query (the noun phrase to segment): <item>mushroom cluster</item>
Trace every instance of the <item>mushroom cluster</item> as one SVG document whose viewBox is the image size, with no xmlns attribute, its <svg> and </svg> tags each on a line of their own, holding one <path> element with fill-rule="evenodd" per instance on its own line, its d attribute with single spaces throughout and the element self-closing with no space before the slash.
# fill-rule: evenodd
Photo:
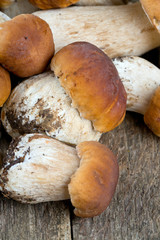
<svg viewBox="0 0 160 240">
<path fill-rule="evenodd" d="M 160 96 L 160 70 L 151 63 L 138 56 L 160 45 L 160 35 L 159 16 L 156 8 L 148 10 L 149 1 L 143 1 L 130 5 L 94 7 L 77 7 L 65 8 L 77 1 L 69 1 L 29 0 L 36 6 L 42 9 L 57 8 L 64 8 L 44 11 L 39 11 L 32 14 L 21 14 L 10 20 L 2 15 L 0 23 L 0 90 L 1 120 L 6 131 L 13 139 L 4 158 L 3 166 L 0 171 L 0 189 L 5 196 L 24 203 L 35 203 L 71 199 L 72 204 L 75 208 L 74 213 L 81 217 L 93 217 L 102 213 L 108 206 L 115 192 L 119 174 L 119 169 L 116 157 L 107 147 L 99 142 L 101 135 L 117 127 L 124 119 L 126 110 L 133 111 L 143 114 L 145 123 L 156 135 L 160 137 L 160 106 L 159 102 Z M 11 92 L 11 84 L 12 74 L 19 77 L 20 82 Z M 142 8 L 141 3 L 154 24 L 150 23 Z M 157 0 L 157 5 L 160 10 L 160 5 Z M 121 4 L 122 0 L 115 3 Z M 114 23 L 113 28 L 109 27 Z"/>
</svg>

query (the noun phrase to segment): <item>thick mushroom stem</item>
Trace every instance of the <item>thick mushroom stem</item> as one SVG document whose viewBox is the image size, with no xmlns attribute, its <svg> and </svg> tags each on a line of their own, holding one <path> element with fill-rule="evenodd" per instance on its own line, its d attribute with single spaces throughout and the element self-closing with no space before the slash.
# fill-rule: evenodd
<svg viewBox="0 0 160 240">
<path fill-rule="evenodd" d="M 113 63 L 114 63 L 117 69 L 124 86 L 127 93 L 127 110 L 129 111 L 133 111 L 144 115 L 147 109 L 149 103 L 156 89 L 160 84 L 160 69 L 159 69 L 151 63 L 144 59 L 139 57 L 133 56 L 135 57 L 127 57 L 117 58 L 113 59 Z"/>
<path fill-rule="evenodd" d="M 12 198 L 23 203 L 34 203 L 50 201 L 55 201 L 62 200 L 70 198 L 68 191 L 68 186 L 71 177 L 79 166 L 80 159 L 78 157 L 75 148 L 71 147 L 49 137 L 45 135 L 41 134 L 27 134 L 29 135 L 24 135 L 12 141 L 4 159 L 4 163 L 0 173 L 0 189 L 6 197 Z"/>
<path fill-rule="evenodd" d="M 54 36 L 56 51 L 60 50 L 64 46 L 70 43 L 77 41 L 86 41 L 91 43 L 97 46 L 111 57 L 115 57 L 131 55 L 140 55 L 160 45 L 160 35 L 157 31 L 152 25 L 145 14 L 139 2 L 135 4 L 116 6 L 103 6 L 81 7 L 71 7 L 69 8 L 35 12 L 34 14 L 45 20 L 49 24 Z"/>
</svg>

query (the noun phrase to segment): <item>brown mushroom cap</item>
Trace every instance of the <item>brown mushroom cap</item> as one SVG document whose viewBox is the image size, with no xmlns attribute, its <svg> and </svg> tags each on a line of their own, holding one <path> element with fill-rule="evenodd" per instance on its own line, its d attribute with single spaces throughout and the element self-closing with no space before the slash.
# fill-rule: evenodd
<svg viewBox="0 0 160 240">
<path fill-rule="evenodd" d="M 160 33 L 160 0 L 140 0 L 140 1 L 145 12 L 148 17 L 154 26 L 155 26 L 159 33 Z"/>
<path fill-rule="evenodd" d="M 63 8 L 71 5 L 79 1 L 80 0 L 28 0 L 35 6 L 36 6 L 41 9 L 46 9 L 59 8 Z"/>
<path fill-rule="evenodd" d="M 9 96 L 11 91 L 11 82 L 9 73 L 4 69 L 0 66 L 0 107 L 2 106 Z"/>
<path fill-rule="evenodd" d="M 88 141 L 90 142 L 86 142 L 80 143 L 77 147 L 78 154 L 81 159 L 80 166 L 72 177 L 69 186 L 69 192 L 71 199 L 72 204 L 75 208 L 74 212 L 76 216 L 85 217 L 92 217 L 100 214 L 106 209 L 110 202 L 114 194 L 118 180 L 119 173 L 119 169 L 118 164 L 116 158 L 112 152 L 106 147 L 100 143 L 96 142 Z"/>
<path fill-rule="evenodd" d="M 126 93 L 123 85 L 120 79 L 117 71 L 114 65 L 108 56 L 95 46 L 89 43 L 85 42 L 77 42 L 70 44 L 60 50 L 53 58 L 51 62 L 51 68 L 59 79 L 62 86 L 72 99 L 73 106 L 77 108 L 82 116 L 87 119 L 91 120 L 96 130 L 102 132 L 106 132 L 111 130 L 121 123 L 124 118 L 126 110 Z"/>
<path fill-rule="evenodd" d="M 0 63 L 9 71 L 21 77 L 26 77 L 40 73 L 44 71 L 54 53 L 54 43 L 52 33 L 50 29 L 48 24 L 43 20 L 38 17 L 31 14 L 22 14 L 10 20 L 0 24 Z"/>
<path fill-rule="evenodd" d="M 160 137 L 160 87 L 158 87 L 155 92 L 151 100 L 149 106 L 148 104 L 148 108 L 144 115 L 144 121 L 147 126 L 152 130 L 154 134 Z"/>
</svg>

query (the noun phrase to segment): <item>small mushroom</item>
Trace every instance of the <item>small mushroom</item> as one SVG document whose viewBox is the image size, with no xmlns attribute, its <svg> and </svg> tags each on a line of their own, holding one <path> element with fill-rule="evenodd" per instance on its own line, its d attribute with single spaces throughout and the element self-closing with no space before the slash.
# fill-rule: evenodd
<svg viewBox="0 0 160 240">
<path fill-rule="evenodd" d="M 160 107 L 159 103 L 160 99 L 160 87 L 159 89 L 160 83 L 160 69 L 155 66 L 146 60 L 142 58 L 138 57 L 123 57 L 121 58 L 117 58 L 113 59 L 113 63 L 114 63 L 118 71 L 120 77 L 124 85 L 125 89 L 127 93 L 127 110 L 136 112 L 144 115 L 144 121 L 153 132 L 158 136 L 160 136 L 160 126 L 159 122 L 160 116 Z"/>
<path fill-rule="evenodd" d="M 80 111 L 80 115 L 86 119 L 91 120 L 95 129 L 100 132 L 107 132 L 113 129 L 119 125 L 123 120 L 125 115 L 126 109 L 126 93 L 117 71 L 114 65 L 107 55 L 106 55 L 99 49 L 95 46 L 89 43 L 85 42 L 77 42 L 70 44 L 63 48 L 52 58 L 51 65 L 51 69 L 59 79 L 60 83 L 72 100 L 72 105 Z"/>
<path fill-rule="evenodd" d="M 56 52 L 66 45 L 76 41 L 86 41 L 91 43 L 95 45 L 105 52 L 111 58 L 115 57 L 133 55 L 141 55 L 146 52 L 156 47 L 160 46 L 160 35 L 156 29 L 152 25 L 148 19 L 141 6 L 139 2 L 134 4 L 115 6 L 98 6 L 82 7 L 78 6 L 72 7 L 65 9 L 57 9 L 46 11 L 39 11 L 34 13 L 34 15 L 38 16 L 46 21 L 49 25 L 53 33 L 56 48 Z M 160 10 L 158 7 L 157 10 L 160 14 Z"/>
<path fill-rule="evenodd" d="M 119 173 L 119 169 L 118 164 L 116 158 L 110 150 L 103 145 L 97 142 L 83 142 L 78 145 L 77 148 L 78 155 L 81 160 L 80 162 L 80 166 L 71 178 L 71 182 L 69 184 L 69 192 L 71 199 L 72 204 L 75 208 L 74 212 L 76 216 L 83 217 L 92 217 L 100 214 L 106 209 L 110 202 L 114 194 L 118 180 Z"/>
<path fill-rule="evenodd" d="M 122 122 L 124 118 L 126 110 L 126 93 L 118 75 L 117 71 L 113 63 L 103 52 L 93 45 L 85 42 L 79 42 L 68 45 L 59 51 L 52 60 L 51 67 L 58 78 L 54 77 L 54 73 L 45 73 L 31 78 L 23 82 L 15 88 L 2 110 L 1 118 L 6 131 L 13 137 L 26 133 L 37 132 L 44 133 L 59 140 L 73 144 L 77 144 L 83 141 L 90 140 L 99 140 L 102 132 L 110 131 Z"/>
<path fill-rule="evenodd" d="M 47 23 L 43 20 L 33 15 L 29 14 L 22 14 L 10 20 L 0 24 L 0 63 L 9 71 L 21 77 L 25 77 L 37 74 L 43 72 L 47 66 L 50 60 L 54 53 L 54 45 L 52 33 Z"/>
<path fill-rule="evenodd" d="M 2 107 L 5 102 L 8 98 L 10 94 L 11 90 L 11 81 L 9 73 L 4 69 L 0 66 L 0 107 Z"/>
<path fill-rule="evenodd" d="M 113 153 L 105 146 L 96 142 L 84 142 L 78 145 L 76 149 L 44 135 L 40 134 L 27 134 L 12 141 L 6 155 L 4 164 L 1 170 L 0 181 L 0 188 L 5 196 L 14 199 L 23 203 L 37 203 L 41 202 L 62 200 L 71 198 L 72 203 L 75 207 L 75 215 L 82 217 L 92 217 L 100 214 L 107 208 L 114 194 L 118 180 L 119 170 L 117 160 Z"/>
</svg>

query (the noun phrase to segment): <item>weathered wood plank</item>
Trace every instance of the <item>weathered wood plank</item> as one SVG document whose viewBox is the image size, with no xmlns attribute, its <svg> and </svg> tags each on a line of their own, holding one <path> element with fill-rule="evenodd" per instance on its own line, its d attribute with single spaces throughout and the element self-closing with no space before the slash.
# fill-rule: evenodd
<svg viewBox="0 0 160 240">
<path fill-rule="evenodd" d="M 103 239 L 108 240 L 156 240 L 160 239 L 160 184 L 160 163 L 159 138 L 153 135 L 143 122 L 143 117 L 134 113 L 127 113 L 125 121 L 113 131 L 103 135 L 101 142 L 110 147 L 116 155 L 117 153 L 120 169 L 120 177 L 115 196 L 107 210 L 102 214 L 100 216 L 89 219 L 80 219 L 74 216 L 73 215 L 72 223 L 73 239 L 78 240 L 86 239 L 103 240 Z"/>
<path fill-rule="evenodd" d="M 71 234 L 70 223 L 69 219 L 70 217 L 68 205 L 68 201 L 59 202 L 55 202 L 45 203 L 34 205 L 21 204 L 12 200 L 4 199 L 1 195 L 0 206 L 0 239 L 3 240 L 71 240 Z"/>
</svg>

